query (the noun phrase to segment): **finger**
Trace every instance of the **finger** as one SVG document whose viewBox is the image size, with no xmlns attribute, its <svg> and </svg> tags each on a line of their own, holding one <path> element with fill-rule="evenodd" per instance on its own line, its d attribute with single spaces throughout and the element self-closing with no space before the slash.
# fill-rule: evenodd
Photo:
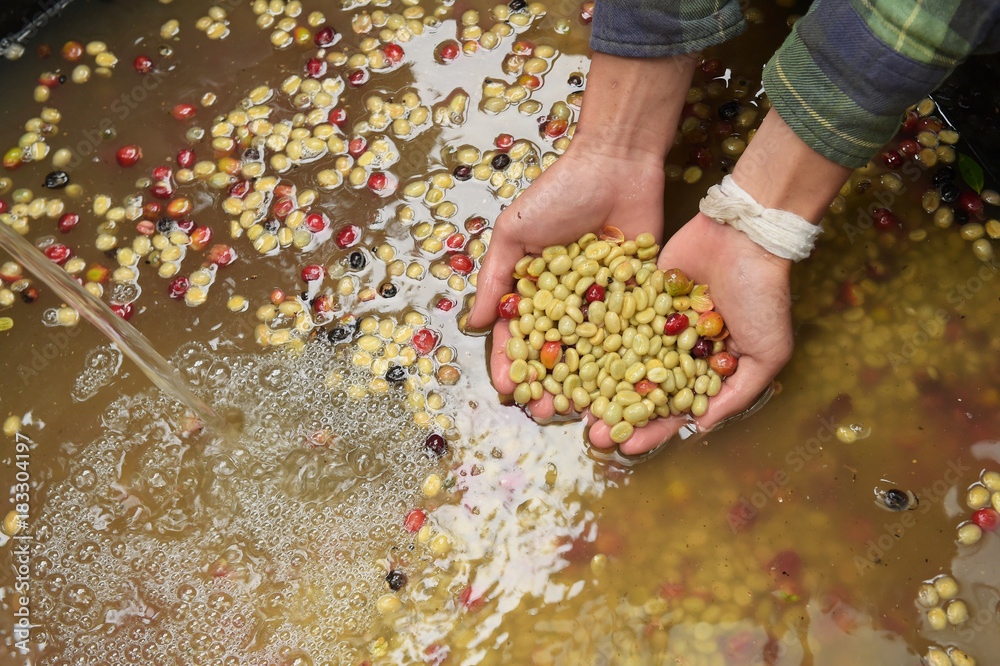
<svg viewBox="0 0 1000 666">
<path fill-rule="evenodd" d="M 519 242 L 507 239 L 499 228 L 494 234 L 490 245 L 478 274 L 476 296 L 468 321 L 469 326 L 476 329 L 484 329 L 497 319 L 497 306 L 502 296 L 513 291 L 514 287 L 513 274 L 515 265 L 525 253 Z"/>
<path fill-rule="evenodd" d="M 490 355 L 490 370 L 493 383 L 499 393 L 508 395 L 513 393 L 517 385 L 510 378 L 510 369 L 512 362 L 506 355 L 506 343 L 512 337 L 505 319 L 495 325 L 493 331 L 493 343 Z"/>
<path fill-rule="evenodd" d="M 545 421 L 552 418 L 555 414 L 553 396 L 545 391 L 540 399 L 528 401 L 527 406 L 533 418 L 540 421 Z"/>
<path fill-rule="evenodd" d="M 635 430 L 630 438 L 622 443 L 617 445 L 622 453 L 628 455 L 636 455 L 650 451 L 667 442 L 683 427 L 690 421 L 682 417 L 672 417 L 670 418 L 657 418 L 646 425 Z M 589 435 L 591 443 L 598 448 L 610 448 L 616 446 L 610 435 L 611 427 L 602 420 L 596 420 L 591 426 Z"/>
<path fill-rule="evenodd" d="M 770 362 L 760 362 L 749 356 L 742 356 L 737 371 L 723 382 L 723 386 L 719 393 L 709 400 L 709 406 L 705 414 L 695 421 L 701 429 L 708 430 L 720 422 L 744 411 L 752 405 L 770 384 L 771 380 L 782 367 Z"/>
</svg>

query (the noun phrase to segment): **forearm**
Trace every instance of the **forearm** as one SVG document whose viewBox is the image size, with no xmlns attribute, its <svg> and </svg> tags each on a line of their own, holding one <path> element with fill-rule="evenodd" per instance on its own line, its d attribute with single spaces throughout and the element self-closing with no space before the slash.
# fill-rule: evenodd
<svg viewBox="0 0 1000 666">
<path fill-rule="evenodd" d="M 800 139 L 773 108 L 767 115 L 744 153 L 737 162 L 733 172 L 733 180 L 763 206 L 792 212 L 813 223 L 818 223 L 852 170 L 823 156 Z"/>
<path fill-rule="evenodd" d="M 658 58 L 628 58 L 594 52 L 579 121 L 572 141 L 580 147 L 615 157 L 647 156 L 662 161 L 671 145 L 698 57 L 696 53 Z"/>
</svg>

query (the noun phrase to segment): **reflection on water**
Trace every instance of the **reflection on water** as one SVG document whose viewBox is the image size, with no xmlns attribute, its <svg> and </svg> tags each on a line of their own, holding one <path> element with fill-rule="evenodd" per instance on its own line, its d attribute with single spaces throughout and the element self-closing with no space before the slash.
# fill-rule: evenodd
<svg viewBox="0 0 1000 666">
<path fill-rule="evenodd" d="M 52 25 L 51 45 L 103 35 L 122 62 L 110 78 L 52 90 L 63 116 L 50 144 L 76 146 L 106 114 L 101 100 L 132 96 L 137 74 L 126 67 L 139 54 L 155 55 L 160 73 L 136 112 L 115 119 L 113 137 L 89 147 L 98 159 L 71 171 L 82 198 L 63 197 L 86 218 L 64 239 L 89 266 L 118 260 L 90 246 L 96 234 L 113 231 L 122 245 L 135 242 L 134 226 L 91 213 L 98 192 L 123 205 L 152 203 L 145 178 L 191 144 L 213 172 L 176 188 L 197 203 L 190 216 L 232 247 L 239 260 L 213 271 L 201 306 L 168 298 L 164 262 L 191 277 L 210 262 L 211 249 L 188 247 L 168 262 L 152 252 L 128 265 L 138 277 L 109 280 L 106 295 L 138 297 L 133 324 L 173 357 L 180 376 L 213 405 L 245 414 L 242 435 L 227 445 L 196 429 L 177 404 L 151 392 L 117 350 L 87 328 L 46 328 L 38 313 L 61 304 L 42 289 L 38 306 L 16 302 L 0 368 L 1 404 L 24 423 L 15 440 L 31 452 L 30 583 L 34 662 L 193 664 L 770 664 L 917 663 L 930 645 L 965 650 L 985 665 L 1000 646 L 995 616 L 997 534 L 959 547 L 954 528 L 970 516 L 963 496 L 983 468 L 999 469 L 987 442 L 997 438 L 995 265 L 975 259 L 967 243 L 984 229 L 940 223 L 925 208 L 929 173 L 904 182 L 874 167 L 857 172 L 826 220 L 827 233 L 815 256 L 795 268 L 797 351 L 769 403 L 754 416 L 634 462 L 586 448 L 582 423 L 539 426 L 497 399 L 486 378 L 484 339 L 462 336 L 456 322 L 474 285 L 450 266 L 455 253 L 477 259 L 497 213 L 534 167 L 551 163 L 566 142 L 538 133 L 541 115 L 573 118 L 586 67 L 584 26 L 575 3 L 552 5 L 544 16 L 496 20 L 506 9 L 434 3 L 323 8 L 342 34 L 334 50 L 355 62 L 331 64 L 338 77 L 350 77 L 371 36 L 417 10 L 443 18 L 386 34 L 406 51 L 404 61 L 360 86 L 330 85 L 349 118 L 336 137 L 387 137 L 383 167 L 401 185 L 394 194 L 374 193 L 343 151 L 290 166 L 270 159 L 282 151 L 257 123 L 263 154 L 238 156 L 316 201 L 293 205 L 327 217 L 312 233 L 289 232 L 272 207 L 290 191 L 266 190 L 259 210 L 235 212 L 223 161 L 206 139 L 189 142 L 191 127 L 242 136 L 219 121 L 260 85 L 272 86 L 270 122 L 302 129 L 310 100 L 279 88 L 317 52 L 311 43 L 274 51 L 269 43 L 281 19 L 305 25 L 315 7 L 281 3 L 226 8 L 231 37 L 213 42 L 194 27 L 203 10 L 150 2 L 125 5 L 102 26 L 83 19 L 96 4 L 80 0 L 79 19 Z M 784 10 L 769 5 L 747 10 L 770 21 L 716 53 L 721 61 L 699 73 L 682 141 L 668 158 L 670 220 L 686 219 L 707 182 L 732 165 L 719 146 L 718 106 L 736 96 L 745 108 L 730 130 L 747 137 L 762 103 L 753 94 L 760 65 L 784 32 Z M 953 574 L 957 598 L 968 606 L 969 620 L 937 630 L 914 602 L 922 581 Z M 525 143 L 520 170 L 497 178 L 446 179 L 460 163 L 476 168 L 501 132 Z M 443 64 L 442 45 L 497 24 L 515 26 L 492 48 Z M 2 634 L 12 638 L 15 539 L 4 539 Z M 11 90 L 31 92 L 41 71 L 66 64 L 30 58 L 7 66 Z M 3 146 L 16 144 L 37 105 L 27 101 L 0 111 Z M 885 231 L 859 222 L 888 190 L 903 228 Z M 406 103 L 414 134 L 394 123 L 376 132 L 377 103 Z M 48 213 L 33 216 L 25 202 L 26 237 L 43 248 L 55 242 Z M 134 172 L 117 169 L 114 148 L 141 139 L 147 159 Z M 36 187 L 51 167 L 45 160 L 10 173 L 15 188 Z M 183 100 L 197 103 L 196 118 L 185 125 L 157 114 Z M 553 48 L 535 63 L 512 57 L 521 39 Z M 526 67 L 544 69 L 538 90 L 508 92 Z M 708 159 L 704 180 L 694 187 L 679 182 L 684 172 Z M 338 185 L 318 189 L 317 178 L 343 158 Z M 303 284 L 306 265 L 326 267 L 325 280 Z M 179 41 L 162 38 L 160 27 L 180 17 Z M 422 325 L 435 336 L 429 352 L 413 340 Z M 15 485 L 18 458 L 9 452 L 4 479 Z M 337 247 L 337 235 L 352 223 L 358 237 Z M 891 489 L 911 505 L 886 506 Z M 385 322 L 352 324 L 369 312 Z"/>
</svg>

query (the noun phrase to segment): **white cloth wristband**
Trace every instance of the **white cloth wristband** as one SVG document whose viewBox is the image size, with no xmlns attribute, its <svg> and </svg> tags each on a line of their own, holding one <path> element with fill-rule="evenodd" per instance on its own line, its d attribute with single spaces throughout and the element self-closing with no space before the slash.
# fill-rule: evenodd
<svg viewBox="0 0 1000 666">
<path fill-rule="evenodd" d="M 706 196 L 701 200 L 699 208 L 702 213 L 720 223 L 728 224 L 744 233 L 753 241 L 776 256 L 797 261 L 808 257 L 812 250 L 817 236 L 822 232 L 821 226 L 810 223 L 796 214 L 782 210 L 765 208 L 735 182 L 730 175 L 726 175 L 720 184 L 710 188 Z"/>
</svg>

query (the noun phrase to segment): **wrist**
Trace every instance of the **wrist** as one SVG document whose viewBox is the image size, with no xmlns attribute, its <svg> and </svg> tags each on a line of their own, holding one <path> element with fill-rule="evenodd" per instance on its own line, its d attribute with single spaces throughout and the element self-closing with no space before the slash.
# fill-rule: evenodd
<svg viewBox="0 0 1000 666">
<path fill-rule="evenodd" d="M 594 52 L 579 121 L 573 139 L 583 149 L 611 156 L 632 159 L 650 158 L 662 162 L 673 141 L 682 109 L 698 58 L 698 53 L 656 58 L 627 58 Z"/>
<path fill-rule="evenodd" d="M 764 207 L 793 213 L 814 224 L 818 223 L 842 185 L 850 175 L 851 169 L 830 160 L 811 148 L 783 121 L 773 108 L 767 115 L 743 155 L 737 162 L 732 175 L 734 181 Z"/>
</svg>

